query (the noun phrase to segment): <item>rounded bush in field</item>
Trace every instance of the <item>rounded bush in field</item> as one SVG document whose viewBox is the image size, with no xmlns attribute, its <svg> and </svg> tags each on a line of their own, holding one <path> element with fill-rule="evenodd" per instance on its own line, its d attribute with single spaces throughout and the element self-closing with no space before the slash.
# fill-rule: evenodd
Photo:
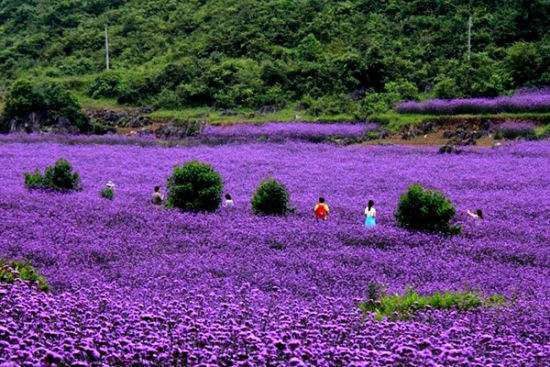
<svg viewBox="0 0 550 367">
<path fill-rule="evenodd" d="M 396 222 L 402 227 L 407 229 L 428 232 L 456 234 L 460 231 L 460 227 L 454 226 L 450 223 L 456 213 L 453 204 L 440 191 L 424 189 L 420 184 L 414 184 L 409 187 L 406 193 L 401 196 L 395 214 Z"/>
<path fill-rule="evenodd" d="M 259 185 L 252 199 L 252 207 L 255 214 L 274 215 L 284 215 L 292 211 L 289 205 L 290 197 L 288 191 L 283 184 L 274 179 L 266 179 Z"/>
<path fill-rule="evenodd" d="M 113 189 L 109 187 L 104 187 L 106 188 L 101 189 L 100 194 L 101 197 L 108 200 L 113 200 L 114 198 L 114 191 Z"/>
<path fill-rule="evenodd" d="M 223 190 L 223 183 L 221 177 L 210 165 L 196 161 L 191 161 L 182 166 L 175 167 L 172 175 L 168 180 L 168 189 L 167 206 L 177 208 L 186 211 L 198 212 L 202 211 L 213 212 L 219 208 L 221 201 L 221 194 Z"/>
<path fill-rule="evenodd" d="M 25 184 L 28 189 L 50 189 L 58 191 L 68 191 L 80 189 L 80 177 L 78 173 L 74 172 L 70 163 L 64 159 L 58 159 L 54 165 L 47 167 L 43 175 L 38 170 L 33 173 L 25 173 Z"/>
</svg>

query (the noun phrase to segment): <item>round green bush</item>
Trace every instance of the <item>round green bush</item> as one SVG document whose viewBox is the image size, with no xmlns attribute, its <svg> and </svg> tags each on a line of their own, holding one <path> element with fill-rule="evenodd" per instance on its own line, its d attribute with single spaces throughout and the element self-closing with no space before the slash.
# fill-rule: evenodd
<svg viewBox="0 0 550 367">
<path fill-rule="evenodd" d="M 43 176 L 38 170 L 33 173 L 25 173 L 25 184 L 28 189 L 49 189 L 59 191 L 63 191 L 80 190 L 80 178 L 78 173 L 74 172 L 70 163 L 64 159 L 60 159 L 52 166 L 48 166 Z"/>
<path fill-rule="evenodd" d="M 292 211 L 289 205 L 290 197 L 288 191 L 284 185 L 274 179 L 266 179 L 259 185 L 252 199 L 252 207 L 255 214 L 274 215 L 284 215 Z"/>
<path fill-rule="evenodd" d="M 108 200 L 113 200 L 114 198 L 114 190 L 110 187 L 106 187 L 102 189 L 101 188 L 100 195 L 101 197 Z"/>
<path fill-rule="evenodd" d="M 438 191 L 424 189 L 420 184 L 414 184 L 409 187 L 406 193 L 401 196 L 395 215 L 398 225 L 406 229 L 437 233 L 456 234 L 460 231 L 459 227 L 451 225 L 450 222 L 455 216 L 455 209 L 451 201 Z"/>
<path fill-rule="evenodd" d="M 196 161 L 191 161 L 182 166 L 175 167 L 172 175 L 168 180 L 167 189 L 168 187 L 167 206 L 181 209 L 185 211 L 198 212 L 202 211 L 213 212 L 219 208 L 221 201 L 221 196 L 223 189 L 223 184 L 220 176 L 210 165 Z"/>
</svg>

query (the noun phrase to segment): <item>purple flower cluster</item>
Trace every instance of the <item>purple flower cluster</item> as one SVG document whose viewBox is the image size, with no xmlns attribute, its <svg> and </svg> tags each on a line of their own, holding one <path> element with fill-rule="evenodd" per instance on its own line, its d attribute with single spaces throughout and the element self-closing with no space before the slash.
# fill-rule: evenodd
<svg viewBox="0 0 550 367">
<path fill-rule="evenodd" d="M 447 100 L 439 99 L 433 99 L 421 102 L 413 101 L 400 102 L 396 107 L 397 112 L 402 113 L 431 114 L 441 115 L 462 114 L 492 113 L 509 112 L 550 112 L 550 89 L 542 89 L 540 90 L 523 91 L 512 96 L 505 96 L 494 98 L 480 98 L 458 99 Z"/>
<path fill-rule="evenodd" d="M 225 142 L 229 141 L 248 142 L 258 140 L 279 141 L 294 140 L 323 141 L 329 139 L 355 139 L 360 138 L 370 131 L 376 130 L 379 125 L 372 123 L 307 123 L 269 123 L 257 125 L 249 124 L 238 124 L 226 126 L 208 126 L 200 133 L 199 138 L 203 141 L 221 141 Z"/>
<path fill-rule="evenodd" d="M 527 138 L 535 136 L 535 132 L 536 124 L 532 122 L 528 121 L 506 121 L 496 126 L 497 132 L 497 136 L 501 136 L 508 139 L 511 139 L 519 137 L 523 137 Z"/>
<path fill-rule="evenodd" d="M 0 134 L 0 143 L 25 143 L 29 144 L 34 143 L 50 143 L 73 144 L 94 144 L 117 145 L 132 145 L 149 146 L 156 145 L 159 143 L 153 134 L 125 135 L 112 134 L 98 135 L 86 135 L 64 134 L 42 133 L 11 133 L 9 134 Z"/>
<path fill-rule="evenodd" d="M 550 147 L 546 142 L 520 142 L 489 149 L 472 148 L 459 155 L 438 155 L 435 148 L 376 146 L 365 147 L 289 142 L 282 144 L 236 144 L 211 147 L 170 148 L 123 145 L 65 145 L 50 143 L 0 143 L 0 258 L 27 259 L 47 278 L 52 290 L 47 294 L 25 283 L 0 284 L 0 361 L 3 366 L 38 365 L 106 366 L 111 365 L 218 365 L 325 366 L 544 365 L 550 356 L 549 344 L 550 284 L 550 186 L 548 182 Z M 402 292 L 409 286 L 421 292 L 473 290 L 483 295 L 503 294 L 507 301 L 503 307 L 466 311 L 424 311 L 409 321 L 377 321 L 360 313 L 356 305 L 365 299 L 370 282 L 384 284 L 389 292 Z M 154 186 L 164 184 L 174 165 L 193 159 L 209 162 L 223 175 L 226 190 L 235 198 L 235 207 L 212 214 L 191 214 L 156 207 L 148 201 Z M 397 229 L 392 216 L 399 196 L 412 181 L 444 191 L 456 205 L 463 235 L 447 238 Z M 84 191 L 68 194 L 26 191 L 22 182 L 22 173 L 46 166 L 60 157 L 67 158 L 81 175 Z M 287 217 L 265 217 L 252 215 L 249 200 L 260 179 L 273 175 L 288 187 L 297 212 Z M 380 225 L 373 231 L 364 230 L 362 214 L 368 199 L 374 199 Z M 314 221 L 312 207 L 321 194 L 331 207 L 331 218 L 326 222 Z M 111 178 L 117 190 L 114 202 L 100 199 L 96 192 Z M 480 223 L 470 219 L 464 210 L 482 208 L 487 219 Z"/>
</svg>

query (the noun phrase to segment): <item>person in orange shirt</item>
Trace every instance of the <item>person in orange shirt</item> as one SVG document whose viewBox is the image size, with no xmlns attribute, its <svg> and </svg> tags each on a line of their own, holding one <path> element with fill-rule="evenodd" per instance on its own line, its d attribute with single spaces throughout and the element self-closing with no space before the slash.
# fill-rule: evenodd
<svg viewBox="0 0 550 367">
<path fill-rule="evenodd" d="M 325 202 L 325 199 L 322 197 L 320 197 L 317 204 L 315 205 L 314 209 L 314 213 L 317 220 L 327 220 L 330 211 L 328 206 Z"/>
</svg>

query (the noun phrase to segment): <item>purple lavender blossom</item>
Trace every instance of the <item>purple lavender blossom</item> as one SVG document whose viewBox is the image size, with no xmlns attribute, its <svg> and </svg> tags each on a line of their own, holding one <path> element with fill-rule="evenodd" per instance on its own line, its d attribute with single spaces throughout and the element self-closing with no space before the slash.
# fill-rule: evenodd
<svg viewBox="0 0 550 367">
<path fill-rule="evenodd" d="M 512 96 L 505 96 L 494 98 L 480 98 L 458 99 L 447 100 L 439 99 L 433 99 L 421 102 L 413 101 L 400 102 L 396 107 L 397 112 L 402 113 L 435 114 L 446 114 L 489 113 L 512 112 L 550 112 L 550 88 L 538 90 L 522 91 Z"/>
<path fill-rule="evenodd" d="M 436 149 L 388 146 L 346 147 L 298 142 L 169 148 L 158 146 L 0 143 L 0 257 L 29 260 L 48 280 L 53 291 L 44 293 L 24 283 L 0 284 L 0 363 L 7 365 L 145 365 L 220 365 L 323 366 L 544 365 L 549 356 L 550 315 L 550 186 L 548 180 L 550 145 L 546 141 L 513 143 L 490 149 L 472 148 L 460 155 L 438 155 Z M 378 321 L 359 312 L 356 304 L 365 299 L 370 281 L 384 284 L 389 292 L 402 292 L 410 286 L 423 293 L 445 290 L 474 290 L 482 295 L 503 294 L 508 302 L 501 308 L 483 308 L 467 312 L 453 310 L 421 312 L 410 321 Z M 194 214 L 154 207 L 148 199 L 154 186 L 164 184 L 174 165 L 193 159 L 209 162 L 220 172 L 235 201 L 234 210 L 207 214 Z M 399 196 L 412 181 L 441 190 L 455 203 L 464 234 L 450 239 L 397 229 L 392 216 Z M 81 175 L 85 191 L 67 194 L 26 191 L 22 181 L 22 173 L 42 168 L 61 157 L 67 158 Z M 272 175 L 287 185 L 297 212 L 287 217 L 261 217 L 251 214 L 249 200 L 260 179 Z M 379 225 L 373 232 L 362 228 L 362 213 L 368 199 L 375 199 Z M 312 217 L 313 204 L 321 194 L 331 207 L 331 220 L 319 224 Z M 96 191 L 110 178 L 117 184 L 117 196 L 113 202 L 100 199 Z M 470 220 L 464 210 L 482 208 L 487 219 L 481 223 Z"/>
<path fill-rule="evenodd" d="M 276 140 L 282 141 L 287 140 L 322 140 L 328 138 L 360 138 L 366 133 L 377 129 L 378 125 L 371 123 L 267 123 L 258 125 L 248 124 L 238 124 L 226 126 L 207 126 L 201 133 L 199 138 L 208 141 L 212 140 L 229 141 L 249 141 L 263 138 L 271 141 Z"/>
</svg>

